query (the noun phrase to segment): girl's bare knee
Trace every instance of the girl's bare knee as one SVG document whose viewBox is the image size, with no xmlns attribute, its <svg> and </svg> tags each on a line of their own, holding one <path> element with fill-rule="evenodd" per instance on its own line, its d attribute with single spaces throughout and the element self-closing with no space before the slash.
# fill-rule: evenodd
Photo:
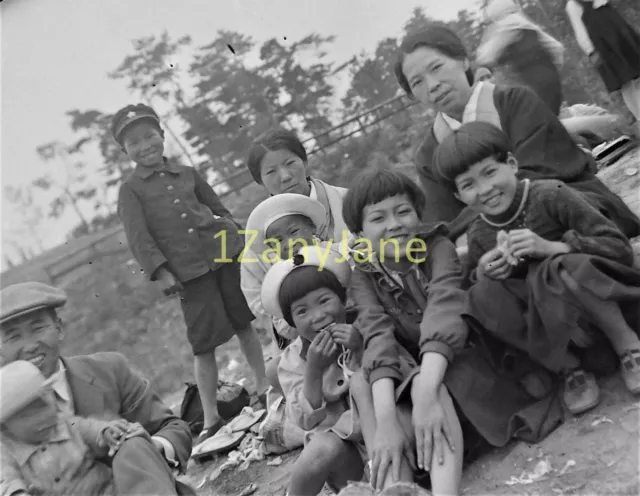
<svg viewBox="0 0 640 496">
<path fill-rule="evenodd" d="M 314 454 L 317 459 L 333 459 L 340 454 L 340 453 L 344 448 L 344 441 L 332 432 L 322 432 L 314 435 L 305 449 Z"/>
</svg>

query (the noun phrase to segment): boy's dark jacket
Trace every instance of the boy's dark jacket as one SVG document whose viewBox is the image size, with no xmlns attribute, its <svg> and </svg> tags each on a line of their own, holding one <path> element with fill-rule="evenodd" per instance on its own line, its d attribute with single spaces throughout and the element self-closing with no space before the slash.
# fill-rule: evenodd
<svg viewBox="0 0 640 496">
<path fill-rule="evenodd" d="M 138 167 L 122 184 L 119 192 L 118 211 L 123 224 L 132 253 L 146 274 L 154 281 L 158 268 L 164 265 L 182 282 L 187 282 L 219 267 L 221 263 L 230 263 L 240 252 L 244 245 L 244 236 L 238 234 L 238 229 L 243 229 L 232 218 L 231 214 L 224 206 L 215 192 L 195 168 L 173 164 L 165 159 L 165 166 L 161 169 Z"/>
</svg>

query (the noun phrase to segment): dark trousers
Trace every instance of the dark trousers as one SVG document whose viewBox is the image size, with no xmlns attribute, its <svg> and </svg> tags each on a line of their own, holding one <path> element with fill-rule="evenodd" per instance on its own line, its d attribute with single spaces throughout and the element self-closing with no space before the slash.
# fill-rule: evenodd
<svg viewBox="0 0 640 496">
<path fill-rule="evenodd" d="M 167 462 L 153 444 L 146 439 L 137 437 L 128 440 L 123 444 L 112 460 L 112 471 L 117 494 L 123 496 L 145 495 L 164 496 L 195 496 L 196 492 L 186 484 L 177 483 Z"/>
</svg>

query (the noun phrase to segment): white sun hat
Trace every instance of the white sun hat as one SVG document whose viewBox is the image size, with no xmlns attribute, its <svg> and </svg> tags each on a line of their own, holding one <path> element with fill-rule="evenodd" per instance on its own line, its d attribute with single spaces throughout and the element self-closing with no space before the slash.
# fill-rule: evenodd
<svg viewBox="0 0 640 496">
<path fill-rule="evenodd" d="M 29 361 L 18 360 L 10 363 L 0 368 L 0 425 L 8 419 L 15 415 L 36 399 L 42 396 L 45 390 L 51 386 L 52 378 L 46 379 L 38 368 Z"/>
<path fill-rule="evenodd" d="M 291 193 L 283 193 L 269 198 L 260 203 L 251 213 L 248 219 L 246 227 L 245 243 L 248 245 L 251 243 L 250 249 L 257 254 L 262 252 L 267 248 L 264 244 L 266 233 L 269 227 L 276 221 L 286 216 L 293 215 L 302 215 L 309 218 L 318 229 L 325 222 L 326 214 L 326 210 L 321 203 L 304 195 Z"/>
<path fill-rule="evenodd" d="M 270 315 L 276 318 L 284 318 L 279 302 L 280 289 L 284 280 L 290 273 L 298 268 L 310 266 L 317 267 L 319 271 L 326 270 L 331 272 L 345 288 L 349 286 L 352 270 L 347 259 L 332 247 L 315 245 L 301 248 L 293 258 L 279 261 L 271 267 L 264 278 L 261 294 L 264 309 Z"/>
</svg>

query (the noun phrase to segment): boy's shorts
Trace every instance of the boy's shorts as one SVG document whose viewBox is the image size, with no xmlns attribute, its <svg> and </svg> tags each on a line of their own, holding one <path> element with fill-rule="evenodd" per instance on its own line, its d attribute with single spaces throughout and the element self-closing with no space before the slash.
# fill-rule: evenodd
<svg viewBox="0 0 640 496">
<path fill-rule="evenodd" d="M 184 289 L 181 300 L 182 309 L 187 327 L 187 336 L 192 348 L 194 356 L 212 351 L 217 347 L 227 342 L 239 330 L 246 329 L 255 318 L 248 306 L 240 285 L 240 264 L 237 260 L 233 262 L 222 264 L 217 270 L 208 272 L 204 275 L 183 284 Z"/>
</svg>

